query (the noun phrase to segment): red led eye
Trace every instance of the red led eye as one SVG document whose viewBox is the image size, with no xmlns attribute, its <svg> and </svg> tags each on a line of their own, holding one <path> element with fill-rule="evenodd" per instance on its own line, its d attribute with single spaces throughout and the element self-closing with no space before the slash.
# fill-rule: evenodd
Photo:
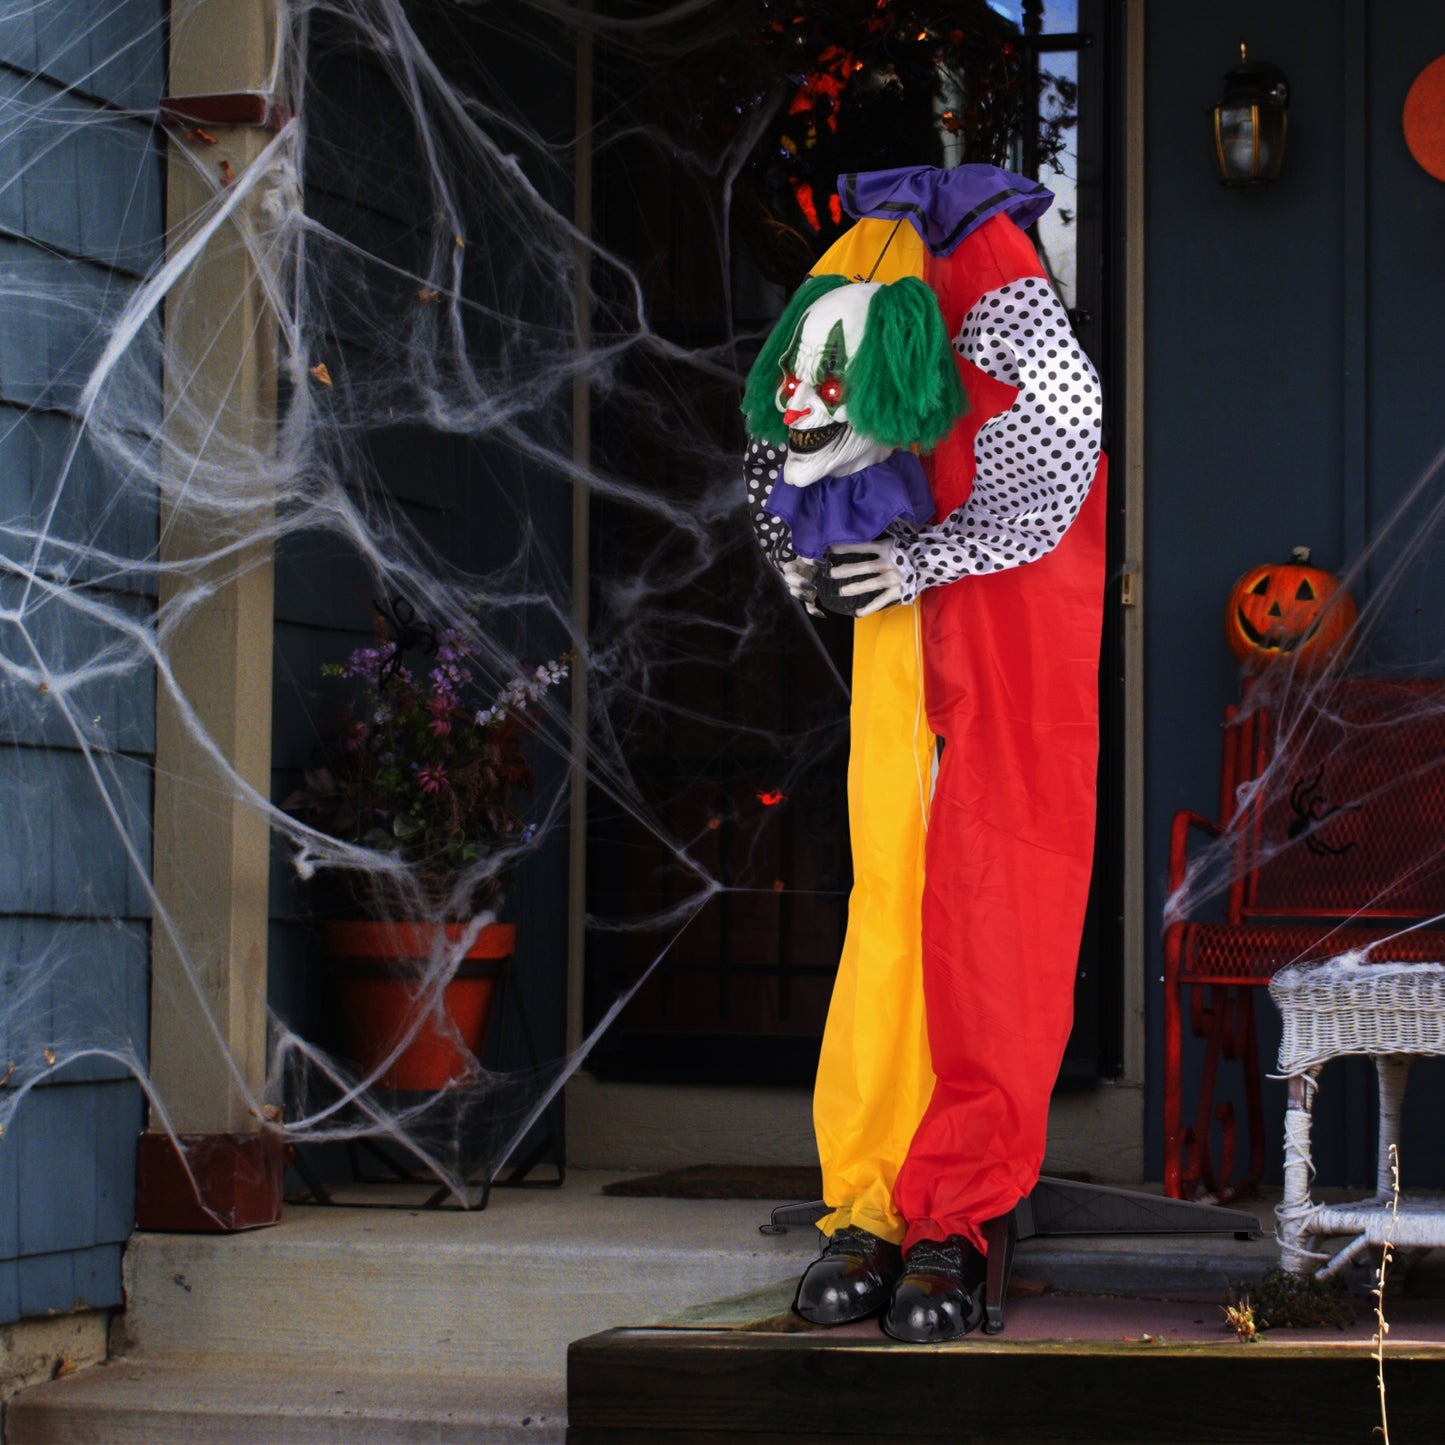
<svg viewBox="0 0 1445 1445">
<path fill-rule="evenodd" d="M 791 398 L 796 392 L 800 384 L 800 379 L 796 375 L 786 374 L 780 389 L 780 395 L 784 398 Z"/>
<path fill-rule="evenodd" d="M 820 383 L 817 389 L 820 399 L 830 408 L 834 408 L 841 402 L 844 390 L 842 381 L 838 378 L 829 376 Z"/>
</svg>

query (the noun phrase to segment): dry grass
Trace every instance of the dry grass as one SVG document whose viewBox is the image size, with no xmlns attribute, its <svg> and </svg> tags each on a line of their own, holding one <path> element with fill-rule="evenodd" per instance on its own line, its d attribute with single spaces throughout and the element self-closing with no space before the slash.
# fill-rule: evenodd
<svg viewBox="0 0 1445 1445">
<path fill-rule="evenodd" d="M 1313 1328 L 1332 1327 L 1343 1329 L 1354 1322 L 1357 1312 L 1342 1280 L 1318 1281 L 1311 1277 L 1302 1278 L 1278 1267 L 1272 1267 L 1256 1285 L 1235 1288 L 1223 1309 L 1228 1323 L 1239 1333 L 1236 1316 L 1242 1320 L 1247 1315 L 1256 1332 L 1272 1328 Z"/>
<path fill-rule="evenodd" d="M 1393 1257 L 1393 1236 L 1400 1198 L 1400 1178 L 1398 1148 L 1391 1142 L 1388 1153 L 1391 1173 L 1391 1220 L 1383 1247 L 1375 1286 L 1373 1290 L 1377 1328 L 1374 1339 L 1381 1424 L 1376 1429 L 1381 1436 L 1385 1445 L 1389 1445 L 1388 1421 L 1384 1369 L 1384 1347 L 1389 1328 L 1384 1312 L 1384 1304 L 1387 1269 Z"/>
</svg>

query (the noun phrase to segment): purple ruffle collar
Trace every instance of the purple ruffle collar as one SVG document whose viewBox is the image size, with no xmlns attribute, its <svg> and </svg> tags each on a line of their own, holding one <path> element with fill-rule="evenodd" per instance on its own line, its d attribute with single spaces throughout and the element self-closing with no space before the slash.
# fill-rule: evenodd
<svg viewBox="0 0 1445 1445">
<path fill-rule="evenodd" d="M 880 536 L 890 523 L 900 518 L 921 526 L 933 519 L 935 503 L 920 460 L 914 453 L 899 449 L 881 462 L 844 476 L 828 477 L 804 487 L 789 486 L 782 478 L 782 468 L 763 509 L 789 524 L 793 549 L 800 556 L 820 560 L 830 545 L 871 541 Z"/>
</svg>

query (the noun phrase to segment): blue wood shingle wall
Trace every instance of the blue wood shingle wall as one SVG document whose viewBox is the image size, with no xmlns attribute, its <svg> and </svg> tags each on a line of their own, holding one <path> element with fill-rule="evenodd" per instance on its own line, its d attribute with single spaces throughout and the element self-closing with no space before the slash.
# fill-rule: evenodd
<svg viewBox="0 0 1445 1445">
<path fill-rule="evenodd" d="M 143 1125 L 143 1095 L 133 1075 L 143 1065 L 148 1026 L 150 768 L 154 737 L 154 675 L 139 659 L 126 625 L 146 622 L 154 602 L 148 572 L 114 559 L 145 560 L 154 550 L 157 525 L 140 431 L 128 460 L 105 459 L 77 432 L 76 403 L 116 313 L 162 249 L 162 159 L 151 117 L 164 85 L 165 0 L 43 0 L 0 10 L 0 626 L 0 1076 L 14 1063 L 9 1088 L 55 1058 L 62 1064 L 24 1097 L 0 1140 L 0 1321 L 121 1300 L 120 1255 L 134 1220 L 135 1139 Z M 53 675 L 93 668 L 90 680 L 58 697 L 16 669 L 35 667 L 39 657 Z M 154 414 L 159 373 L 149 364 L 125 379 L 136 392 L 137 415 Z M 79 609 L 54 587 L 61 581 L 93 609 Z"/>
</svg>

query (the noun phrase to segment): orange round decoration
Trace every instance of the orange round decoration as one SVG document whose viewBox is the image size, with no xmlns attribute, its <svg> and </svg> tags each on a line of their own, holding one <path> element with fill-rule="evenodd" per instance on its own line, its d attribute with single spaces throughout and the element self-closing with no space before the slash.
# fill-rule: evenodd
<svg viewBox="0 0 1445 1445">
<path fill-rule="evenodd" d="M 1437 179 L 1445 180 L 1445 55 L 1433 61 L 1422 70 L 1413 83 L 1406 97 L 1403 114 L 1403 128 L 1407 145 L 1413 157 L 1420 166 Z"/>
<path fill-rule="evenodd" d="M 1348 647 L 1357 612 L 1353 597 L 1341 589 L 1337 576 L 1308 564 L 1308 549 L 1301 548 L 1289 564 L 1263 564 L 1247 571 L 1232 588 L 1226 610 L 1226 637 L 1234 655 L 1251 672 L 1259 672 L 1280 657 L 1292 658 L 1297 671 L 1308 674 L 1319 671 L 1335 654 Z"/>
</svg>

